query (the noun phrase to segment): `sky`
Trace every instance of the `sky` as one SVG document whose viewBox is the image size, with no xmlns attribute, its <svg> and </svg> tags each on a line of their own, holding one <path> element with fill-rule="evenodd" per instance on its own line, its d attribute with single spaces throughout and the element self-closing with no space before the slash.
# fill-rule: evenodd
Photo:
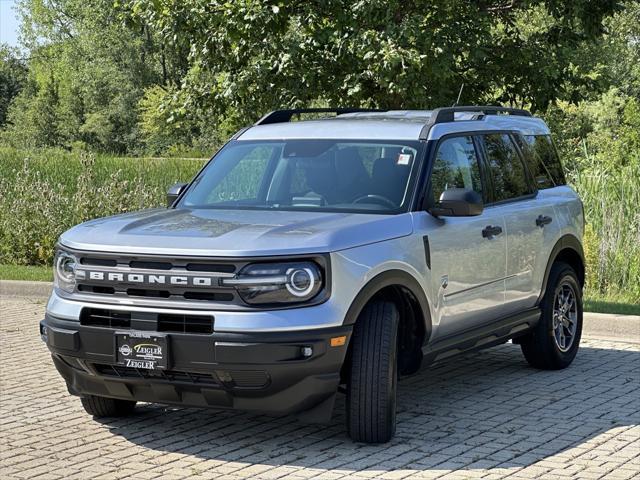
<svg viewBox="0 0 640 480">
<path fill-rule="evenodd" d="M 12 46 L 17 46 L 18 40 L 17 38 L 18 34 L 18 24 L 17 13 L 14 8 L 16 1 L 14 0 L 0 0 L 0 43 L 7 43 Z"/>
</svg>

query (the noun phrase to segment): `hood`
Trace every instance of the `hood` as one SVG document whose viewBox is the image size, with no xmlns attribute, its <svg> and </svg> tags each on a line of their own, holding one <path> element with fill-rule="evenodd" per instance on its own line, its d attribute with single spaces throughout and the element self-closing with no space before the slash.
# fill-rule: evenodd
<svg viewBox="0 0 640 480">
<path fill-rule="evenodd" d="M 258 256 L 331 252 L 408 235 L 412 233 L 412 220 L 410 214 L 384 215 L 347 213 L 203 209 L 155 209 L 92 220 L 74 227 L 63 234 L 60 239 L 62 244 L 72 249 L 138 254 L 154 254 L 206 256 Z"/>
</svg>

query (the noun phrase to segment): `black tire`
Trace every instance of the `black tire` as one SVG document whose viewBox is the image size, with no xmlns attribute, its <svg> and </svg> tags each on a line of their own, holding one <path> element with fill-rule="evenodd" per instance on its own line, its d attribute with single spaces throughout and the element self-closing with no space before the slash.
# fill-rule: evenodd
<svg viewBox="0 0 640 480">
<path fill-rule="evenodd" d="M 539 322 L 532 332 L 520 341 L 522 351 L 527 362 L 532 366 L 539 369 L 554 370 L 565 368 L 571 364 L 577 353 L 581 337 L 583 318 L 582 291 L 575 270 L 569 265 L 559 261 L 552 266 L 546 288 L 541 305 L 541 317 Z M 557 300 L 556 295 L 562 288 L 570 288 L 575 295 L 576 315 L 576 328 L 572 338 L 572 343 L 564 352 L 556 341 L 554 327 L 554 305 Z"/>
<path fill-rule="evenodd" d="M 87 413 L 97 418 L 106 417 L 118 417 L 128 415 L 132 413 L 136 405 L 136 401 L 122 400 L 90 395 L 81 397 L 82 405 Z"/>
<path fill-rule="evenodd" d="M 383 301 L 376 301 L 367 305 L 359 317 L 354 328 L 351 344 L 352 348 L 349 380 L 347 387 L 347 427 L 350 437 L 355 441 L 370 443 L 383 443 L 389 441 L 395 433 L 396 419 L 397 361 L 397 345 L 399 313 L 394 303 Z"/>
</svg>

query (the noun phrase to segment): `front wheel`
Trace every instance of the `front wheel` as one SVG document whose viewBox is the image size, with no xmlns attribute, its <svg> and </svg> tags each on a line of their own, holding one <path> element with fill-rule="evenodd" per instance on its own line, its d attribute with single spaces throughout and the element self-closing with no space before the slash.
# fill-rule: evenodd
<svg viewBox="0 0 640 480">
<path fill-rule="evenodd" d="M 583 310 L 581 290 L 575 270 L 567 264 L 559 262 L 553 265 L 550 272 L 547 287 L 541 305 L 541 318 L 535 329 L 520 342 L 522 351 L 529 364 L 537 368 L 546 369 L 563 369 L 571 364 L 577 353 L 581 337 L 583 318 Z"/>
<path fill-rule="evenodd" d="M 366 306 L 357 321 L 353 331 L 350 373 L 347 389 L 347 426 L 350 437 L 355 441 L 370 443 L 383 443 L 389 441 L 395 433 L 396 421 L 397 357 L 397 345 L 399 313 L 394 303 L 385 301 L 375 301 Z"/>
<path fill-rule="evenodd" d="M 125 416 L 133 412 L 136 404 L 136 401 L 123 400 L 91 395 L 81 397 L 82 405 L 87 413 L 97 418 L 108 417 L 118 417 Z"/>
</svg>

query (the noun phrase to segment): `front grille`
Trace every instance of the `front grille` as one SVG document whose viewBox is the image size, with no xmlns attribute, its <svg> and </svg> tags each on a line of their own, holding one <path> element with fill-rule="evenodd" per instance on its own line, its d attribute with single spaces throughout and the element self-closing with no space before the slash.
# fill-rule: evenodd
<svg viewBox="0 0 640 480">
<path fill-rule="evenodd" d="M 174 314 L 157 314 L 157 331 L 162 332 L 170 332 L 193 333 L 210 334 L 213 330 L 213 317 L 207 316 L 186 315 Z"/>
<path fill-rule="evenodd" d="M 115 299 L 130 299 L 134 304 L 151 306 L 171 303 L 171 307 L 183 303 L 191 308 L 200 303 L 203 310 L 210 303 L 232 306 L 237 304 L 244 305 L 233 287 L 226 287 L 221 284 L 220 279 L 234 275 L 249 261 L 241 261 L 222 259 L 190 258 L 160 258 L 152 256 L 120 255 L 105 253 L 80 254 L 80 266 L 77 280 L 77 293 L 87 297 L 98 296 Z M 97 279 L 94 274 L 103 275 Z"/>
<path fill-rule="evenodd" d="M 80 319 L 80 325 L 130 329 L 131 327 L 131 313 L 123 311 L 92 308 L 83 308 L 81 312 Z"/>
<path fill-rule="evenodd" d="M 131 288 L 126 290 L 127 295 L 132 296 L 148 297 L 157 298 L 168 298 L 171 296 L 171 292 L 167 290 L 138 289 Z"/>
<path fill-rule="evenodd" d="M 101 364 L 94 364 L 94 367 L 99 374 L 106 376 L 122 378 L 133 378 L 144 379 L 165 380 L 175 382 L 189 383 L 198 385 L 219 386 L 220 383 L 213 373 L 189 372 L 166 370 L 147 370 L 115 365 Z"/>
<path fill-rule="evenodd" d="M 109 267 L 110 266 L 114 267 L 117 265 L 117 261 L 115 259 L 101 258 L 97 258 L 83 257 L 79 260 L 82 265 L 101 266 L 105 266 Z"/>
<path fill-rule="evenodd" d="M 105 327 L 119 329 L 136 329 L 149 331 L 196 334 L 211 334 L 213 330 L 214 317 L 207 315 L 197 315 L 175 314 L 144 312 L 133 312 L 109 309 L 91 308 L 83 308 L 80 317 L 80 325 L 99 327 Z"/>
<path fill-rule="evenodd" d="M 79 291 L 84 292 L 107 295 L 111 295 L 115 294 L 115 287 L 110 287 L 90 285 L 81 284 L 77 287 Z"/>
<path fill-rule="evenodd" d="M 236 266 L 232 264 L 215 264 L 193 263 L 188 263 L 185 268 L 189 271 L 202 272 L 234 273 L 236 270 Z"/>
<path fill-rule="evenodd" d="M 183 268 L 188 271 L 201 272 L 228 273 L 233 273 L 237 270 L 236 266 L 233 262 L 229 263 L 216 262 L 214 263 L 205 263 L 201 260 L 196 262 L 187 260 L 185 261 L 178 260 L 170 261 L 144 260 L 135 260 L 123 258 L 113 259 L 115 258 L 91 257 L 81 257 L 80 262 L 82 265 L 103 266 L 109 266 L 126 265 L 133 269 L 165 270 L 164 271 Z"/>
<path fill-rule="evenodd" d="M 132 268 L 142 269 L 165 270 L 170 270 L 173 268 L 171 263 L 167 262 L 138 261 L 130 261 L 128 265 Z"/>
</svg>

